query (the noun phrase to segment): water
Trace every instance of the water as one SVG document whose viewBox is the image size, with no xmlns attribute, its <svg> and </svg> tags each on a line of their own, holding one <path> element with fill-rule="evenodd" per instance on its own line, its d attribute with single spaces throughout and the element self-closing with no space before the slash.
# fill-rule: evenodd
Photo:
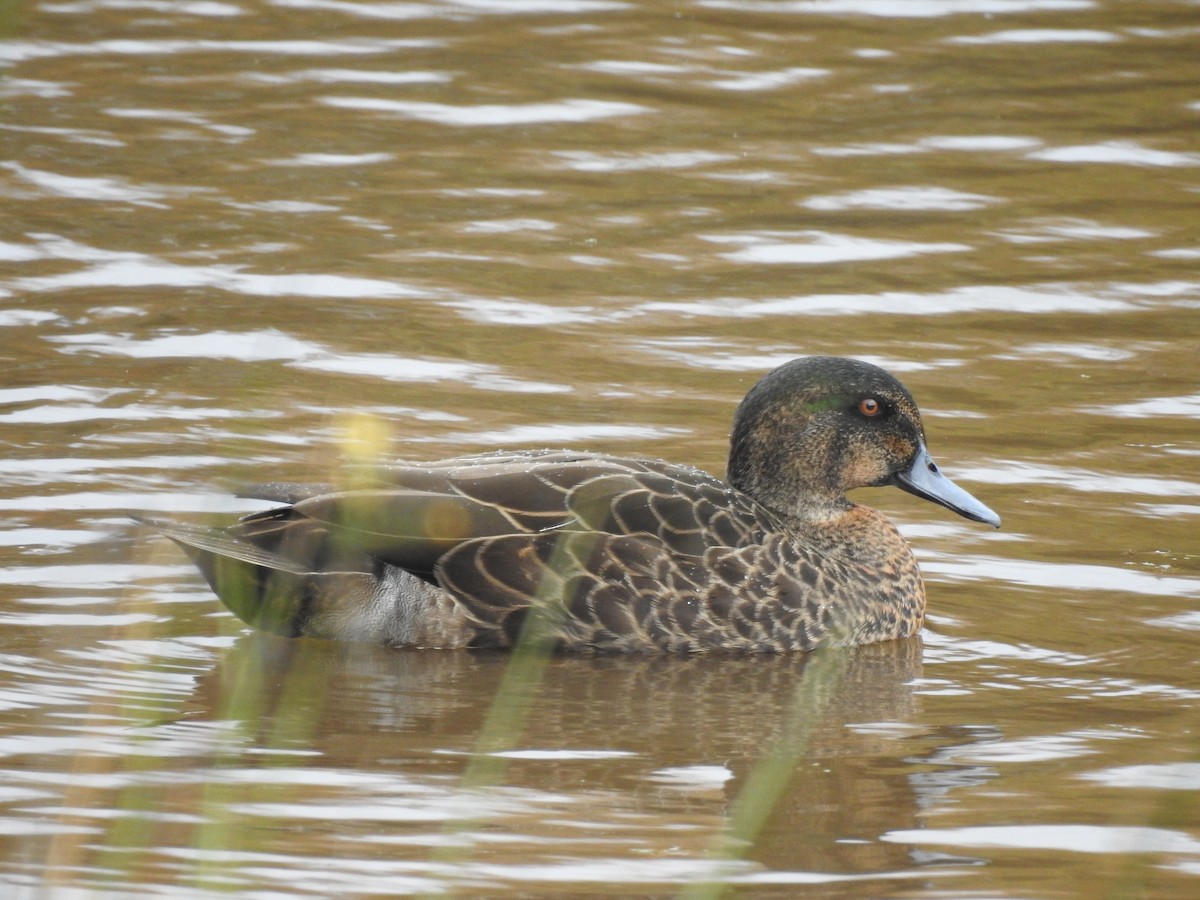
<svg viewBox="0 0 1200 900">
<path fill-rule="evenodd" d="M 713 881 L 744 897 L 1193 897 L 1200 877 L 1200 551 L 1197 547 L 1200 259 L 1200 24 L 1195 3 L 1068 0 L 619 3 L 85 2 L 10 7 L 1 21 L 0 230 L 0 879 L 7 896 L 320 896 L 703 895 Z M 862 356 L 898 373 L 925 409 L 931 449 L 944 468 L 1005 518 L 995 533 L 895 491 L 863 492 L 912 539 L 930 586 L 930 623 L 920 640 L 809 659 L 552 659 L 514 683 L 505 656 L 390 651 L 251 635 L 225 613 L 178 551 L 129 524 L 126 510 L 233 514 L 253 508 L 225 491 L 238 478 L 323 479 L 342 456 L 381 450 L 420 459 L 497 447 L 568 446 L 661 456 L 722 472 L 731 409 L 761 371 L 807 352 Z"/>
</svg>

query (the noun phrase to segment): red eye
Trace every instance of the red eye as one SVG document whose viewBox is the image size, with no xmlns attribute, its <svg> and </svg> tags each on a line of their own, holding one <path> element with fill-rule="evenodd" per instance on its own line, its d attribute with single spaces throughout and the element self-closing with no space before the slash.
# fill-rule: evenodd
<svg viewBox="0 0 1200 900">
<path fill-rule="evenodd" d="M 878 400 L 872 397 L 868 397 L 859 402 L 858 409 L 861 414 L 868 417 L 873 417 L 878 415 L 882 410 L 882 405 Z"/>
</svg>

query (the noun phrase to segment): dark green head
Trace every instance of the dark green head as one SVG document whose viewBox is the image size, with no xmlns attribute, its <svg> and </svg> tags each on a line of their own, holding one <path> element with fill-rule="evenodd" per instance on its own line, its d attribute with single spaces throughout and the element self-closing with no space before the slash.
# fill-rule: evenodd
<svg viewBox="0 0 1200 900">
<path fill-rule="evenodd" d="M 735 414 L 728 471 L 729 483 L 767 506 L 797 519 L 825 519 L 849 507 L 844 493 L 855 488 L 891 484 L 947 507 L 969 518 L 998 526 L 998 516 L 939 473 L 926 451 L 922 417 L 909 391 L 898 380 L 877 366 L 858 360 L 835 357 L 807 357 L 790 361 L 768 373 L 750 390 Z"/>
</svg>

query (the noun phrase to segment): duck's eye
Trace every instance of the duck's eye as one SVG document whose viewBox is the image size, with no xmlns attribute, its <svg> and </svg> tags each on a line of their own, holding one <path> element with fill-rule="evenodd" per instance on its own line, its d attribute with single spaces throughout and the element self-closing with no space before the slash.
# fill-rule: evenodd
<svg viewBox="0 0 1200 900">
<path fill-rule="evenodd" d="M 879 415 L 882 411 L 883 407 L 879 400 L 873 397 L 868 397 L 861 400 L 858 405 L 858 410 L 863 416 L 872 417 Z"/>
</svg>

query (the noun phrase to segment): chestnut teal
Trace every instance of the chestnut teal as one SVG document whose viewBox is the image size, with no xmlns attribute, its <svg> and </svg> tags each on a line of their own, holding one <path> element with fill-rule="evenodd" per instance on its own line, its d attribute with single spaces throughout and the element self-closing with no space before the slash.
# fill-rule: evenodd
<svg viewBox="0 0 1200 900">
<path fill-rule="evenodd" d="M 652 459 L 560 450 L 503 451 L 430 462 L 401 462 L 355 471 L 345 486 L 261 483 L 244 494 L 284 504 L 246 517 L 226 528 L 145 520 L 185 550 L 223 602 L 247 624 L 281 634 L 424 648 L 510 648 L 528 623 L 560 650 L 607 652 L 807 651 L 828 644 L 863 644 L 912 636 L 922 625 L 927 598 L 915 557 L 893 524 L 878 511 L 846 499 L 847 490 L 890 484 L 979 522 L 999 527 L 999 516 L 941 473 L 927 452 L 922 417 L 909 391 L 889 373 L 865 361 L 807 356 L 781 365 L 757 382 L 735 412 L 726 482 L 693 467 Z"/>
</svg>

